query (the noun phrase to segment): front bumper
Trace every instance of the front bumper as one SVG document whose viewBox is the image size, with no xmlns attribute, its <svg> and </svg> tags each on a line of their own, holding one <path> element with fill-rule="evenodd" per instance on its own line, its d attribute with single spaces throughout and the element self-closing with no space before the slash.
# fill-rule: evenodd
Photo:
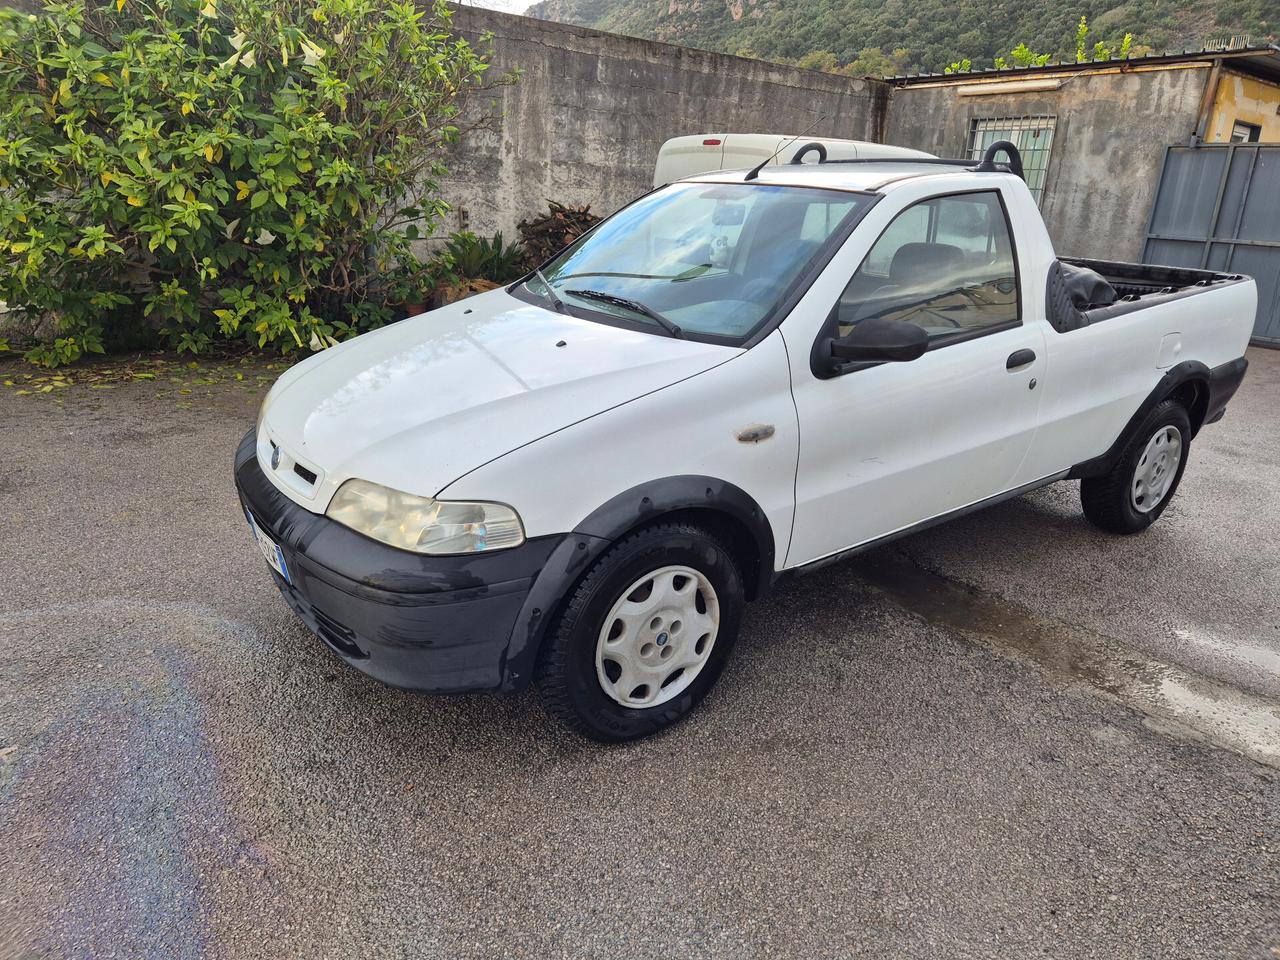
<svg viewBox="0 0 1280 960">
<path fill-rule="evenodd" d="M 347 663 L 387 684 L 436 692 L 495 689 L 510 685 L 506 660 L 513 631 L 534 582 L 563 536 L 537 537 L 514 549 L 472 556 L 432 557 L 413 554 L 376 542 L 328 518 L 303 509 L 279 491 L 264 474 L 257 460 L 254 430 L 240 442 L 235 459 L 235 481 L 242 505 L 282 549 L 290 581 L 270 570 L 281 594 L 310 630 Z"/>
</svg>

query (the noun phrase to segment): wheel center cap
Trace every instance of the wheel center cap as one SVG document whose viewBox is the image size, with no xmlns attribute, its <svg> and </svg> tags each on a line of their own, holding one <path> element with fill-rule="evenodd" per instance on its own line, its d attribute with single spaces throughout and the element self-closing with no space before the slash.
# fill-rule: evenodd
<svg viewBox="0 0 1280 960">
<path fill-rule="evenodd" d="M 667 632 L 660 632 L 656 638 L 656 644 L 660 647 L 665 646 L 669 639 L 669 636 Z"/>
</svg>

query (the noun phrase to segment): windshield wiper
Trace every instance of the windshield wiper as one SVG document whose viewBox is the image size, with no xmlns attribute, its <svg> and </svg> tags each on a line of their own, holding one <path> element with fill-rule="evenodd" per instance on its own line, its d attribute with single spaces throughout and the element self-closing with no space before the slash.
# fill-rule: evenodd
<svg viewBox="0 0 1280 960">
<path fill-rule="evenodd" d="M 582 272 L 558 276 L 558 279 L 567 280 L 588 277 L 603 277 L 629 279 L 675 280 L 680 275 L 656 275 L 639 273 L 619 272 L 593 271 L 591 272 Z"/>
<path fill-rule="evenodd" d="M 586 289 L 571 289 L 565 291 L 571 295 L 617 306 L 630 310 L 652 320 L 658 324 L 673 337 L 679 338 L 683 336 L 681 328 L 663 315 L 639 302 L 601 291 Z"/>
<path fill-rule="evenodd" d="M 565 304 L 555 292 L 550 283 L 539 268 L 535 268 L 533 272 L 534 276 L 542 283 L 546 290 L 548 297 L 556 311 L 562 313 L 567 313 Z"/>
</svg>

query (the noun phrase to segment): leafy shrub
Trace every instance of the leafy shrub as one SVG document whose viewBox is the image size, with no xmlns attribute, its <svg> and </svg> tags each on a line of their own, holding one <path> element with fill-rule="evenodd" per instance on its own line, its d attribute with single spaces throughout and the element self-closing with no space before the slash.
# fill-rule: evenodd
<svg viewBox="0 0 1280 960">
<path fill-rule="evenodd" d="M 115 0 L 104 6 L 46 0 L 39 16 L 0 10 L 0 295 L 45 341 L 27 356 L 52 366 L 120 342 L 149 340 L 198 354 L 223 338 L 288 349 L 328 344 L 391 319 L 392 306 L 418 283 L 423 267 L 412 255 L 411 244 L 435 225 L 446 209 L 437 192 L 445 146 L 459 137 L 459 116 L 469 94 L 483 88 L 484 59 L 466 41 L 449 36 L 450 13 L 443 0 L 421 9 L 410 0 Z"/>
<path fill-rule="evenodd" d="M 440 306 L 476 293 L 487 291 L 515 280 L 527 272 L 525 251 L 518 243 L 506 244 L 501 233 L 496 233 L 492 240 L 480 238 L 469 232 L 461 232 L 452 235 L 446 245 L 431 263 L 431 294 L 427 301 L 431 306 Z"/>
<path fill-rule="evenodd" d="M 528 256 L 527 266 L 531 267 L 540 265 L 553 257 L 602 219 L 591 213 L 589 205 L 575 206 L 548 201 L 549 207 L 548 212 L 519 222 L 518 229 Z"/>
<path fill-rule="evenodd" d="M 1090 50 L 1087 42 L 1089 33 L 1088 17 L 1082 15 L 1077 24 L 1075 34 L 1075 62 L 1080 63 L 1109 61 L 1113 59 L 1126 59 L 1152 52 L 1151 48 L 1133 44 L 1133 33 L 1125 33 L 1119 45 L 1113 48 L 1104 41 L 1096 41 Z M 1023 41 L 1010 51 L 1010 57 L 996 56 L 992 62 L 996 70 L 1031 67 L 1041 67 L 1047 65 L 1054 56 L 1050 53 L 1039 53 L 1032 49 Z M 945 70 L 946 74 L 969 72 L 972 67 L 972 59 L 966 58 L 950 64 Z"/>
<path fill-rule="evenodd" d="M 491 241 L 467 232 L 453 234 L 446 246 L 443 253 L 449 272 L 459 279 L 480 279 L 502 284 L 513 281 L 525 273 L 526 252 L 519 243 L 505 244 L 502 234 L 499 230 Z"/>
</svg>

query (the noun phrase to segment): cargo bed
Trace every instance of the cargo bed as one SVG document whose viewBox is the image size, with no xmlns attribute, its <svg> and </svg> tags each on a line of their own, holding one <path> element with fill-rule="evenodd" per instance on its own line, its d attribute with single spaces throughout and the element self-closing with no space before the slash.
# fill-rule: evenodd
<svg viewBox="0 0 1280 960">
<path fill-rule="evenodd" d="M 1125 262 L 1064 257 L 1058 259 L 1050 269 L 1046 299 L 1050 323 L 1059 332 L 1066 332 L 1168 301 L 1194 295 L 1209 289 L 1246 281 L 1242 275 L 1190 268 Z M 1107 283 L 1093 284 L 1083 281 L 1081 271 L 1091 271 Z"/>
</svg>

